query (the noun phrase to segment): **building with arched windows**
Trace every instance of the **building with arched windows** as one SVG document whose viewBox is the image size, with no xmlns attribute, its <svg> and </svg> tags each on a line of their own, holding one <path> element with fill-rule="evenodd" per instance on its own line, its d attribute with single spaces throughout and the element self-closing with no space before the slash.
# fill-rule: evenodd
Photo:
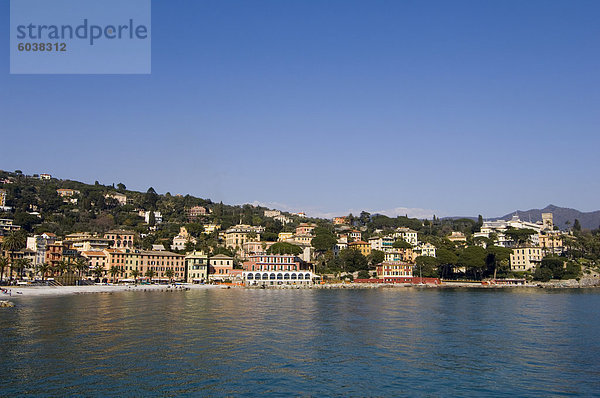
<svg viewBox="0 0 600 398">
<path fill-rule="evenodd" d="M 242 274 L 243 281 L 246 286 L 266 286 L 289 285 L 310 285 L 320 280 L 320 277 L 309 271 L 260 271 L 252 272 L 254 271 L 244 271 Z"/>
</svg>

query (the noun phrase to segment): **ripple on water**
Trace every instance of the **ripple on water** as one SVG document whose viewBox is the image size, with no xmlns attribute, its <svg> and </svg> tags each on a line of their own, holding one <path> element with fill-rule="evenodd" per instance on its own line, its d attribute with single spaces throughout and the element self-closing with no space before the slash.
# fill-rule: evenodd
<svg viewBox="0 0 600 398">
<path fill-rule="evenodd" d="M 526 290 L 497 290 L 491 291 L 414 289 L 351 290 L 197 290 L 175 293 L 140 292 L 109 295 L 91 295 L 20 299 L 16 308 L 0 313 L 0 395 L 96 395 L 253 396 L 264 393 L 272 395 L 377 396 L 418 395 L 468 396 L 497 395 L 539 396 L 556 395 L 596 395 L 600 388 L 600 338 L 600 294 L 595 291 L 550 292 Z"/>
</svg>

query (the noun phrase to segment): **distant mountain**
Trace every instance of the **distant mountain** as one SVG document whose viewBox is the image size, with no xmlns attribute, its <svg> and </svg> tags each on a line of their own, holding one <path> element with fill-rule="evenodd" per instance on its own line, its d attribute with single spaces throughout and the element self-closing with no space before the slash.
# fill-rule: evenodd
<svg viewBox="0 0 600 398">
<path fill-rule="evenodd" d="M 501 219 L 507 220 L 517 213 L 521 220 L 528 221 L 530 220 L 534 222 L 543 220 L 541 214 L 549 212 L 554 214 L 553 215 L 554 224 L 558 226 L 561 229 L 569 229 L 573 224 L 575 219 L 578 219 L 583 229 L 597 229 L 600 225 L 600 211 L 588 212 L 582 212 L 575 209 L 560 207 L 552 205 L 549 205 L 543 209 L 518 210 L 501 217 L 492 219 L 494 220 Z"/>
</svg>

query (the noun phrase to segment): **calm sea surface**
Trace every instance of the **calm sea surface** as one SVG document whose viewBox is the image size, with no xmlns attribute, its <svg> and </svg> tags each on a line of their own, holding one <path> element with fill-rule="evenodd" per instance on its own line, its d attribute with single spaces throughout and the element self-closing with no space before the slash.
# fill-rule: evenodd
<svg viewBox="0 0 600 398">
<path fill-rule="evenodd" d="M 42 395 L 125 396 L 255 396 L 263 393 L 279 396 L 513 396 L 600 395 L 600 290 L 549 291 L 532 289 L 498 290 L 387 289 L 371 290 L 271 290 L 213 289 L 171 293 L 141 292 L 16 299 L 17 307 L 0 310 L 0 396 Z"/>
</svg>

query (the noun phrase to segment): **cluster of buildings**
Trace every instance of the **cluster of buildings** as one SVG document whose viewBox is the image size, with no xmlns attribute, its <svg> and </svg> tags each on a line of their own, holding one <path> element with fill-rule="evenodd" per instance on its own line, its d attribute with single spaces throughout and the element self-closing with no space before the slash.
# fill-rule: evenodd
<svg viewBox="0 0 600 398">
<path fill-rule="evenodd" d="M 267 254 L 274 242 L 262 240 L 265 227 L 239 224 L 222 231 L 217 223 L 203 223 L 204 233 L 216 232 L 225 247 L 236 253 L 236 259 L 222 254 L 213 256 L 194 250 L 197 240 L 185 227 L 181 227 L 179 233 L 172 239 L 171 250 L 188 253 L 182 254 L 169 251 L 158 245 L 151 250 L 142 250 L 137 247 L 134 232 L 116 229 L 100 235 L 85 232 L 70 234 L 61 239 L 50 232 L 28 237 L 26 248 L 12 254 L 12 258 L 30 259 L 32 273 L 41 263 L 54 267 L 64 261 L 73 262 L 85 257 L 90 271 L 104 280 L 132 280 L 142 278 L 183 281 L 190 283 L 204 283 L 215 281 L 241 283 L 249 285 L 296 284 L 313 283 L 320 278 L 311 270 L 311 261 L 316 257 L 312 242 L 317 224 L 304 222 L 285 232 L 280 232 L 276 241 L 290 243 L 300 247 L 302 251 L 297 255 Z M 367 257 L 375 250 L 383 253 L 383 262 L 375 267 L 377 278 L 383 281 L 406 283 L 413 277 L 412 271 L 416 258 L 420 256 L 436 257 L 436 247 L 430 243 L 420 241 L 417 231 L 402 227 L 389 232 L 377 230 L 368 238 L 354 226 L 350 225 L 348 217 L 333 217 L 337 241 L 332 249 L 335 256 L 345 249 L 355 249 Z M 511 249 L 510 266 L 512 271 L 533 271 L 545 256 L 552 254 L 560 255 L 564 252 L 563 241 L 564 233 L 554 228 L 552 213 L 543 213 L 541 222 L 524 222 L 516 215 L 509 220 L 485 221 L 473 238 L 479 244 L 492 241 L 494 245 Z M 186 219 L 191 222 L 198 222 L 210 214 L 210 209 L 200 206 L 185 208 Z M 152 218 L 154 224 L 151 229 L 162 223 L 162 214 L 158 211 L 139 210 L 139 214 L 149 225 Z M 74 189 L 62 188 L 56 192 L 66 202 L 77 203 L 80 192 Z M 294 220 L 277 210 L 265 210 L 264 216 L 286 225 Z M 515 242 L 510 231 L 514 229 L 534 231 L 525 245 Z M 0 235 L 20 229 L 11 219 L 0 219 Z M 126 194 L 110 192 L 104 195 L 122 205 L 131 203 Z M 452 232 L 447 238 L 454 243 L 467 245 L 467 238 L 462 232 Z M 6 210 L 7 191 L 0 188 L 0 210 Z M 41 174 L 39 178 L 48 179 L 52 176 Z M 304 217 L 303 212 L 294 215 Z"/>
<path fill-rule="evenodd" d="M 484 221 L 480 231 L 473 235 L 474 238 L 483 237 L 493 240 L 495 245 L 513 249 L 510 258 L 510 266 L 512 271 L 534 271 L 544 257 L 550 255 L 559 255 L 564 252 L 563 237 L 566 233 L 554 228 L 553 217 L 553 213 L 542 213 L 542 222 L 532 222 L 522 221 L 516 214 L 509 220 Z M 507 232 L 511 229 L 527 229 L 533 232 L 526 243 L 520 245 L 511 238 Z"/>
</svg>

